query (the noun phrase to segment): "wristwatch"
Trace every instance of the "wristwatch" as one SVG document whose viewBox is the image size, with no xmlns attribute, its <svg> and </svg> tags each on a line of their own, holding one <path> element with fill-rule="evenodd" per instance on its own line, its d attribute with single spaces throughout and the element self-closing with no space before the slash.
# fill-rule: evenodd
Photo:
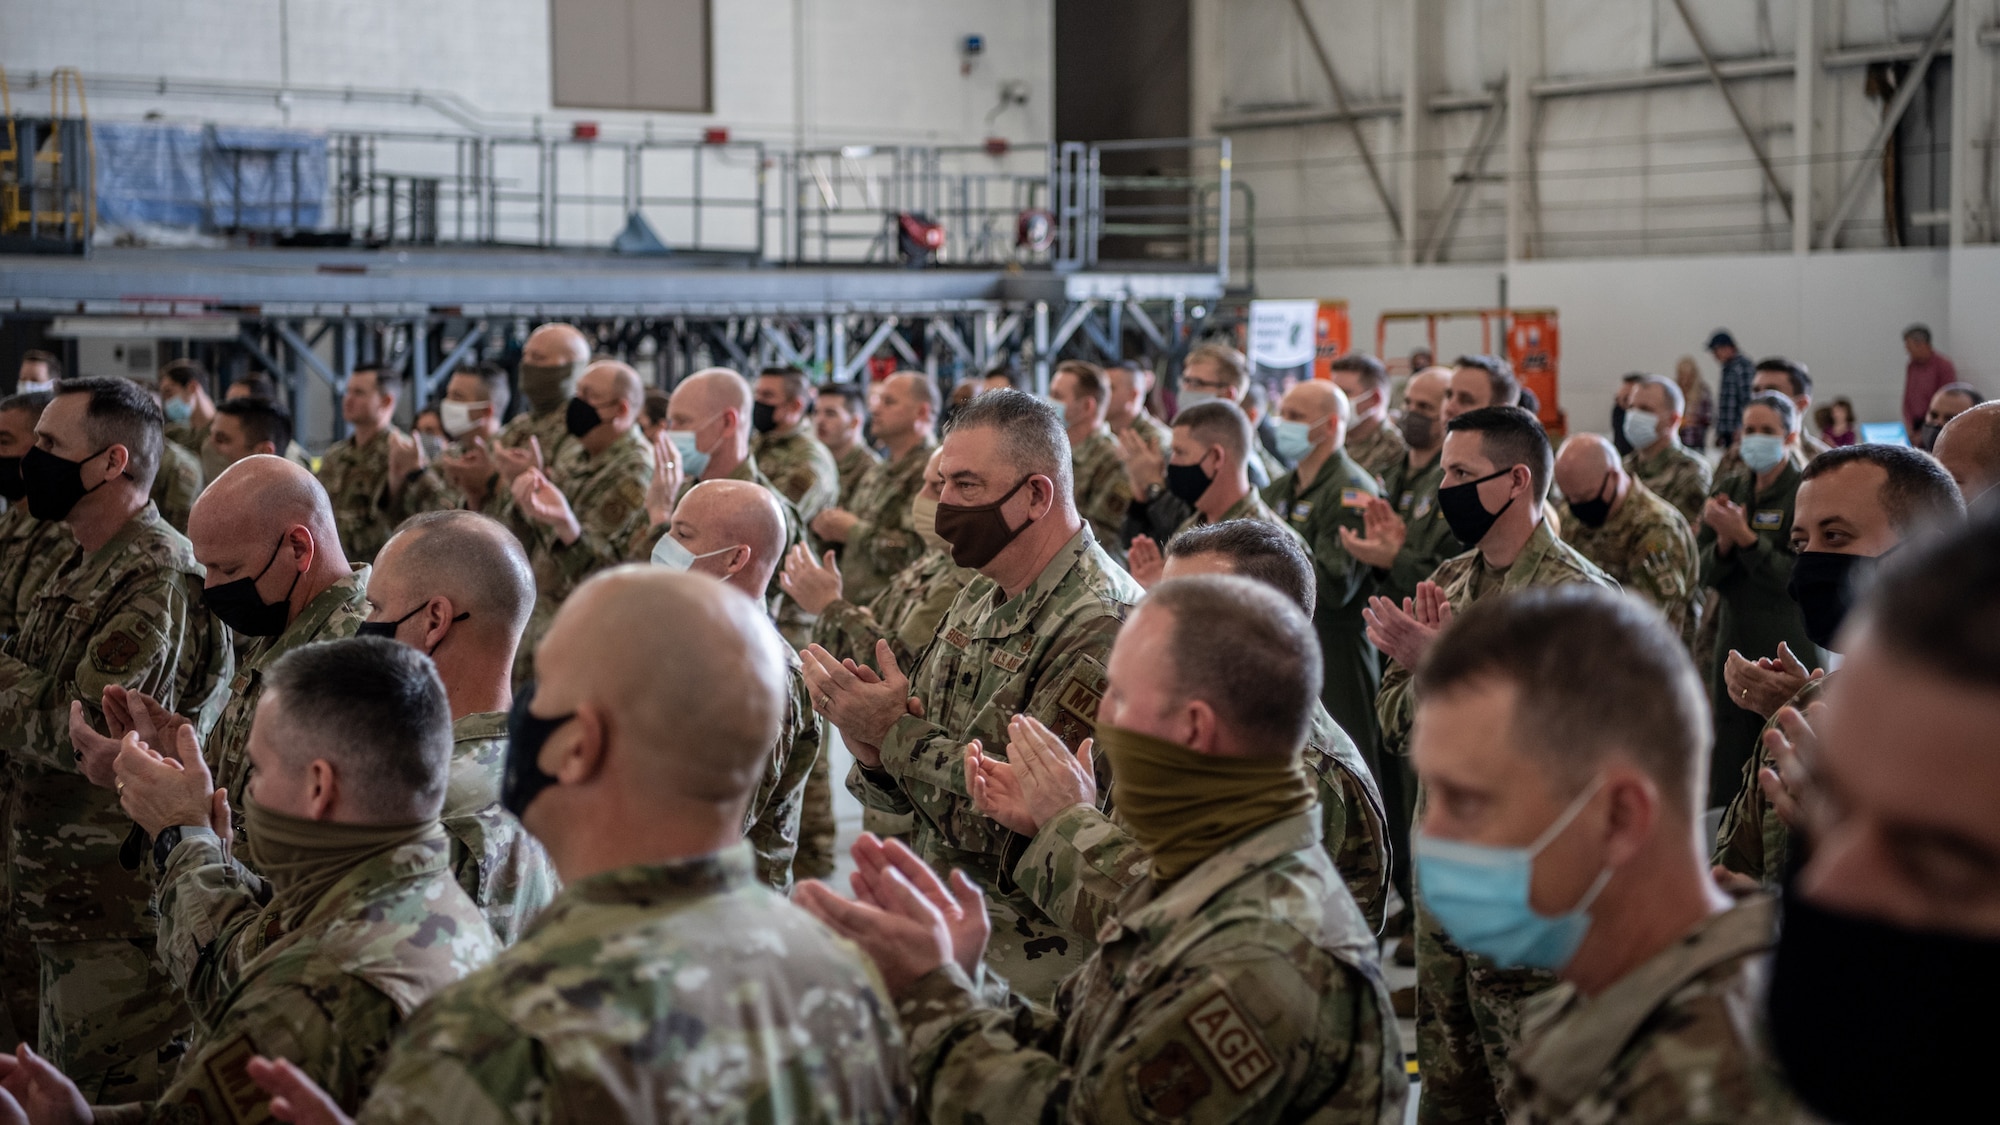
<svg viewBox="0 0 2000 1125">
<path fill-rule="evenodd" d="M 1141 502 L 1149 504 L 1159 498 L 1164 491 L 1164 485 L 1158 481 L 1148 484 Z"/>
<path fill-rule="evenodd" d="M 187 825 L 177 825 L 164 828 L 153 841 L 152 855 L 156 868 L 160 874 L 164 874 L 169 857 L 176 847 L 189 835 L 214 834 L 212 829 L 207 826 Z"/>
</svg>

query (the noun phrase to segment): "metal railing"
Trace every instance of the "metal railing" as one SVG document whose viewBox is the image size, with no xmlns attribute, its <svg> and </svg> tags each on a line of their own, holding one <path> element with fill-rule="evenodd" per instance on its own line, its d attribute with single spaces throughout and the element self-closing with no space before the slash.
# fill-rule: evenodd
<svg viewBox="0 0 2000 1125">
<path fill-rule="evenodd" d="M 938 264 L 1046 263 L 1049 246 L 1018 238 L 1023 215 L 1047 211 L 1051 171 L 1047 146 L 847 146 L 786 152 L 778 158 L 790 187 L 785 223 L 792 261 L 801 263 L 892 262 L 900 260 L 899 217 L 906 213 L 941 225 L 944 243 L 934 253 Z"/>
<path fill-rule="evenodd" d="M 1058 262 L 1074 266 L 1129 265 L 1175 262 L 1229 277 L 1230 245 L 1236 230 L 1230 216 L 1232 186 L 1229 138 L 1176 138 L 1087 143 L 1065 142 L 1055 157 Z"/>
</svg>

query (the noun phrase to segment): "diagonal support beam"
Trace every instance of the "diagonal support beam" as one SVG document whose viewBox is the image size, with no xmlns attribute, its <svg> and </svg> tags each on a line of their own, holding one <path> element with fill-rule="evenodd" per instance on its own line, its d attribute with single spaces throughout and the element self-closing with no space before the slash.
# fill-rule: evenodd
<svg viewBox="0 0 2000 1125">
<path fill-rule="evenodd" d="M 1330 57 L 1323 44 L 1302 0 L 1292 0 L 1293 7 L 1332 91 L 1337 110 L 1349 130 L 1376 193 L 1399 240 L 1403 235 L 1403 221 L 1399 209 L 1387 188 L 1358 118 L 1353 114 Z"/>
<path fill-rule="evenodd" d="M 898 318 L 892 315 L 884 318 L 874 331 L 849 359 L 839 364 L 833 375 L 833 383 L 848 383 L 854 381 L 855 376 L 865 367 L 868 361 L 886 341 L 899 322 Z"/>
<path fill-rule="evenodd" d="M 337 393 L 345 393 L 345 379 L 338 375 L 314 352 L 312 348 L 291 325 L 283 321 L 274 321 L 273 326 L 279 335 L 305 365 L 318 375 Z"/>
<path fill-rule="evenodd" d="M 1922 86 L 1929 68 L 1944 43 L 1951 38 L 1956 8 L 1960 0 L 1948 0 L 1922 52 L 1912 64 L 1871 138 L 1860 150 L 1867 155 L 1843 185 L 1837 205 L 1820 238 L 1819 249 L 1835 249 L 1840 232 L 1865 193 L 1871 180 L 1880 175 L 1879 155 Z M 1954 112 L 1965 112 L 1968 107 L 1954 107 Z"/>
<path fill-rule="evenodd" d="M 1700 28 L 1685 0 L 1673 1 L 1712 80 L 1757 159 L 1767 183 L 1778 199 L 1789 221 L 1793 213 L 1793 204 L 1790 194 L 1780 181 L 1770 158 L 1752 128 L 1720 70 Z"/>
<path fill-rule="evenodd" d="M 1508 101 L 1502 92 L 1496 92 L 1494 99 L 1483 115 L 1471 147 L 1467 151 L 1434 226 L 1416 261 L 1423 264 L 1437 263 L 1449 240 L 1458 216 L 1483 170 L 1487 159 L 1502 136 Z M 1500 90 L 1505 91 L 1506 78 L 1503 74 Z"/>
<path fill-rule="evenodd" d="M 431 373 L 431 389 L 441 386 L 478 345 L 487 330 L 487 323 L 481 322 L 472 328 L 440 362 L 436 370 Z"/>
</svg>

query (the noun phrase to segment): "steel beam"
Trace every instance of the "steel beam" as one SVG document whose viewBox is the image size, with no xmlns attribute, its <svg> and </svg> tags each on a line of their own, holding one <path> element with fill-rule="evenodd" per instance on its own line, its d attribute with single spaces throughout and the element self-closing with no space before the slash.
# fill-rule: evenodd
<svg viewBox="0 0 2000 1125">
<path fill-rule="evenodd" d="M 1930 66 L 1942 45 L 1951 34 L 1959 0 L 1948 0 L 1924 48 L 1908 71 L 1869 141 L 1860 149 L 1864 154 L 1862 162 L 1851 174 L 1841 190 L 1838 202 L 1820 238 L 1820 249 L 1835 249 L 1840 232 L 1865 193 L 1870 181 L 1880 174 L 1880 152 L 1891 136 L 1921 87 Z"/>
<path fill-rule="evenodd" d="M 833 381 L 840 383 L 852 382 L 854 378 L 886 340 L 899 323 L 898 318 L 892 315 L 884 318 L 881 322 L 849 360 L 843 363 L 834 371 Z"/>
<path fill-rule="evenodd" d="M 1757 160 L 1767 183 L 1778 199 L 1789 220 L 1793 207 L 1790 195 L 1780 182 L 1769 156 L 1737 101 L 1706 42 L 1703 32 L 1684 0 L 1673 0 L 1709 75 Z"/>
<path fill-rule="evenodd" d="M 1795 254 L 1804 255 L 1810 252 L 1813 225 L 1813 177 L 1816 145 L 1815 120 L 1822 52 L 1819 12 L 1822 0 L 1795 0 L 1796 42 L 1794 60 L 1794 94 L 1792 208 L 1792 247 Z"/>
<path fill-rule="evenodd" d="M 1492 149 L 1503 133 L 1502 126 L 1506 118 L 1508 100 L 1497 96 L 1481 121 L 1471 147 L 1467 151 L 1437 219 L 1416 261 L 1427 265 L 1439 261 L 1450 237 L 1457 218 L 1480 176 Z M 1506 87 L 1506 79 L 1503 75 L 1502 88 Z"/>
<path fill-rule="evenodd" d="M 1510 262 L 1526 258 L 1530 195 L 1527 182 L 1532 170 L 1529 156 L 1531 119 L 1529 91 L 1530 76 L 1538 69 L 1539 39 L 1538 0 L 1509 0 L 1509 63 L 1505 87 L 1507 159 L 1505 213 L 1505 259 Z"/>
<path fill-rule="evenodd" d="M 312 347 L 293 326 L 283 321 L 273 321 L 272 326 L 297 359 L 326 382 L 338 394 L 344 393 L 346 381 L 345 376 L 337 374 L 313 351 Z M 346 322 L 344 335 L 351 341 L 352 335 L 352 322 Z M 352 371 L 352 355 L 342 362 L 348 373 Z"/>
<path fill-rule="evenodd" d="M 1385 183 L 1362 128 L 1352 112 L 1330 57 L 1302 0 L 1292 0 L 1292 4 L 1318 62 L 1331 88 L 1336 107 L 1347 126 L 1376 193 L 1388 217 L 1396 237 L 1402 239 L 1404 229 L 1402 216 Z M 1222 237 L 1226 246 L 1227 234 L 1226 227 Z"/>
<path fill-rule="evenodd" d="M 1980 160 L 1974 138 L 1980 123 L 1974 120 L 1974 107 L 1980 90 L 1989 89 L 1990 57 L 1984 48 L 1978 6 L 1967 2 L 1956 5 L 1953 43 L 1970 45 L 1954 52 L 1951 132 L 1950 243 L 1954 248 L 1967 245 L 1973 239 L 1974 205 L 1979 180 L 1974 173 Z M 1992 114 L 1990 102 L 1978 108 L 1982 118 Z"/>
<path fill-rule="evenodd" d="M 482 321 L 471 328 L 452 350 L 445 355 L 432 375 L 432 389 L 442 385 L 479 344 L 487 330 L 487 324 Z"/>
</svg>

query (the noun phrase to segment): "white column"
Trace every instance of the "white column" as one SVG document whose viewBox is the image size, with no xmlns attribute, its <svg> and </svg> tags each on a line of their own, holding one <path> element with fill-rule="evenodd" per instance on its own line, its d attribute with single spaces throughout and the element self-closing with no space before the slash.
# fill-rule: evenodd
<svg viewBox="0 0 2000 1125">
<path fill-rule="evenodd" d="M 1506 258 L 1510 263 L 1526 257 L 1529 216 L 1529 146 L 1532 122 L 1529 85 L 1539 69 L 1540 43 L 1540 0 L 1509 0 L 1509 58 L 1507 87 L 1508 111 L 1506 123 L 1507 167 L 1505 222 Z"/>
<path fill-rule="evenodd" d="M 1797 41 L 1795 48 L 1794 165 L 1791 181 L 1793 206 L 1792 225 L 1793 252 L 1800 255 L 1809 254 L 1813 238 L 1813 196 L 1815 140 L 1815 110 L 1820 79 L 1821 34 L 1819 17 L 1822 0 L 1796 0 Z"/>
</svg>

